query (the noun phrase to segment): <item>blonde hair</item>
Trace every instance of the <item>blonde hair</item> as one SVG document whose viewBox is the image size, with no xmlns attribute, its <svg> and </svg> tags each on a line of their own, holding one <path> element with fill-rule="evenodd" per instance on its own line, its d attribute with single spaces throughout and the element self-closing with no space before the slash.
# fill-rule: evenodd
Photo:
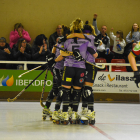
<svg viewBox="0 0 140 140">
<path fill-rule="evenodd" d="M 70 26 L 70 30 L 72 33 L 76 32 L 80 32 L 81 34 L 83 27 L 83 21 L 79 18 L 76 19 L 70 24 L 71 28 Z"/>
</svg>

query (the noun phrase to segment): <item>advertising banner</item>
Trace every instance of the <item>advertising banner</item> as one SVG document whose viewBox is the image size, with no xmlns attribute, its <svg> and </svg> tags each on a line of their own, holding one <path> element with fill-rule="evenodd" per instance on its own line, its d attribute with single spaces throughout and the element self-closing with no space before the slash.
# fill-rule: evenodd
<svg viewBox="0 0 140 140">
<path fill-rule="evenodd" d="M 140 93 L 140 89 L 136 87 L 136 84 L 134 83 L 133 72 L 99 72 L 98 70 L 96 77 L 93 87 L 93 91 L 96 93 L 127 93 L 134 94 L 132 93 L 138 94 Z M 35 77 L 37 77 L 41 71 L 42 70 L 35 70 L 29 73 L 24 75 L 20 78 L 18 78 L 19 75 L 27 71 L 23 70 L 0 70 L 0 91 L 20 91 L 24 89 Z M 40 92 L 41 92 L 44 83 L 45 73 L 47 72 L 45 72 L 25 91 Z M 53 81 L 53 77 L 50 71 L 48 71 L 47 79 L 46 83 L 45 92 L 49 92 L 51 90 Z"/>
<path fill-rule="evenodd" d="M 18 78 L 18 76 L 27 71 L 23 70 L 0 70 L 0 91 L 21 91 L 23 89 L 34 79 L 41 73 L 41 70 L 35 70 L 22 76 L 21 78 Z M 44 80 L 46 72 L 46 70 L 39 78 L 35 80 L 35 82 L 25 91 L 33 91 L 40 92 L 42 91 L 43 83 L 44 85 Z M 45 91 L 45 92 L 49 92 L 50 91 L 52 87 L 52 83 L 53 77 L 50 71 L 48 71 L 46 84 Z"/>
<path fill-rule="evenodd" d="M 135 83 L 134 84 L 133 72 L 97 72 L 96 78 L 93 86 L 93 89 L 95 93 L 136 93 L 134 94 L 138 93 L 138 94 L 140 93 L 140 89 L 138 88 L 137 87 Z"/>
</svg>

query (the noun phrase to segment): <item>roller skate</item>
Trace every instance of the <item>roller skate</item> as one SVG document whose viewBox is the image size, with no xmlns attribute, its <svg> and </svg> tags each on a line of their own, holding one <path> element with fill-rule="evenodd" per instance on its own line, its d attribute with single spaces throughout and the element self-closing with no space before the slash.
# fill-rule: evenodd
<svg viewBox="0 0 140 140">
<path fill-rule="evenodd" d="M 88 120 L 89 120 L 87 116 L 88 112 L 88 109 L 86 108 L 82 108 L 82 112 L 80 114 L 80 124 L 84 124 L 87 125 L 88 124 Z"/>
<path fill-rule="evenodd" d="M 42 120 L 45 121 L 48 115 L 50 118 L 51 121 L 52 119 L 52 111 L 51 113 L 50 109 L 44 108 L 42 114 Z"/>
<path fill-rule="evenodd" d="M 71 120 L 70 123 L 73 124 L 79 124 L 79 118 L 80 120 L 79 115 L 77 112 L 73 111 L 71 116 Z"/>
<path fill-rule="evenodd" d="M 68 112 L 62 112 L 61 117 L 60 115 L 61 119 L 61 124 L 62 124 L 66 125 L 69 124 L 69 116 Z"/>
<path fill-rule="evenodd" d="M 89 120 L 89 124 L 90 124 L 94 125 L 95 123 L 95 111 L 91 112 L 91 110 L 88 110 L 87 116 Z"/>
<path fill-rule="evenodd" d="M 60 110 L 56 111 L 54 111 L 52 115 L 52 119 L 54 124 L 61 124 L 61 117 L 62 111 Z"/>
</svg>

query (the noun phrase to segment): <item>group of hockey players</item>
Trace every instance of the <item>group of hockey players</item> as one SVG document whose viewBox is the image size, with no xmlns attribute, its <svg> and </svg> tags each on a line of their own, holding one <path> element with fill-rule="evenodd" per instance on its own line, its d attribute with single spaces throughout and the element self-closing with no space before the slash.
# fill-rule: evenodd
<svg viewBox="0 0 140 140">
<path fill-rule="evenodd" d="M 96 44 L 103 42 L 96 40 L 96 34 L 93 26 L 87 20 L 84 25 L 81 19 L 78 18 L 72 22 L 70 28 L 66 26 L 62 25 L 63 31 L 63 38 L 57 39 L 57 44 L 53 47 L 52 52 L 47 58 L 47 63 L 49 68 L 53 74 L 53 85 L 51 91 L 49 92 L 43 112 L 42 117 L 44 121 L 48 115 L 51 117 L 54 123 L 59 124 L 69 124 L 67 123 L 75 124 L 79 123 L 86 124 L 95 124 L 94 98 L 92 87 L 97 73 L 97 69 L 94 64 L 95 64 L 95 58 L 99 55 L 96 51 Z M 56 102 L 54 112 L 51 112 L 50 107 L 52 101 L 56 96 Z M 78 108 L 81 97 L 82 97 L 82 110 L 79 114 Z M 60 110 L 61 102 L 62 104 L 62 110 Z M 86 60 L 91 64 L 86 63 L 85 60 Z M 70 56 L 67 52 L 71 52 Z M 61 50 L 66 50 L 66 52 Z"/>
</svg>

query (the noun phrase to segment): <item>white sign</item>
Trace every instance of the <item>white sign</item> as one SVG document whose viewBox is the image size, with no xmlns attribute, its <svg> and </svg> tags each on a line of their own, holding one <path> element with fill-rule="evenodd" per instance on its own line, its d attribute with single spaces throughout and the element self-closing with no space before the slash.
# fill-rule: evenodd
<svg viewBox="0 0 140 140">
<path fill-rule="evenodd" d="M 140 89 L 138 88 L 137 87 L 135 83 L 134 84 L 134 79 L 133 77 L 134 73 L 132 72 L 99 72 L 98 70 L 95 81 L 94 82 L 93 88 L 93 92 L 98 93 L 129 93 L 133 94 L 132 93 L 138 94 L 140 93 Z"/>
</svg>

